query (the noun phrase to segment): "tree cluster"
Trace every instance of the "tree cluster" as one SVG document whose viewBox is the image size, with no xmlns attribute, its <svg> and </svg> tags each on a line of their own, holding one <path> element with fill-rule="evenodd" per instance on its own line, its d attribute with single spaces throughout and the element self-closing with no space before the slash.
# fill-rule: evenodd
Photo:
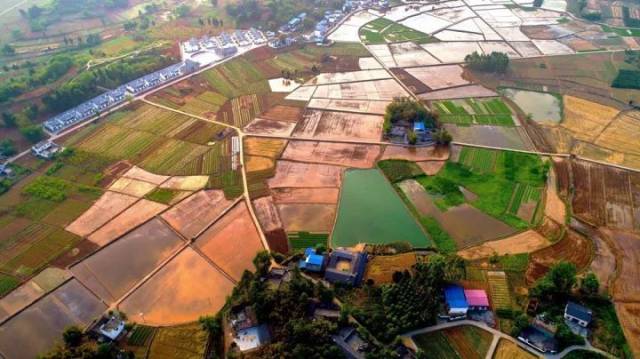
<svg viewBox="0 0 640 359">
<path fill-rule="evenodd" d="M 424 122 L 426 127 L 433 128 L 436 124 L 435 118 L 431 112 L 420 102 L 409 98 L 396 98 L 387 106 L 385 115 L 384 116 L 384 130 L 388 133 L 391 129 L 392 125 L 398 123 L 403 123 L 412 124 L 416 122 Z"/>
<path fill-rule="evenodd" d="M 465 57 L 465 62 L 470 69 L 483 72 L 504 73 L 507 71 L 509 64 L 509 59 L 506 53 L 498 52 L 493 52 L 488 55 L 482 54 L 478 54 L 475 50 L 473 53 Z"/>
</svg>

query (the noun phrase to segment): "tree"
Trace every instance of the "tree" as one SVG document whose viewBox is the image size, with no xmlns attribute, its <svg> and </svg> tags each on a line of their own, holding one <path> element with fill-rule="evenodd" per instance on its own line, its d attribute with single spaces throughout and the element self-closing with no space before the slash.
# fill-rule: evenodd
<svg viewBox="0 0 640 359">
<path fill-rule="evenodd" d="M 76 347 L 82 343 L 83 337 L 83 332 L 79 327 L 75 326 L 70 326 L 65 329 L 63 333 L 63 341 L 67 347 Z"/>
<path fill-rule="evenodd" d="M 594 295 L 598 293 L 599 289 L 599 281 L 597 277 L 593 272 L 590 272 L 582 279 L 580 289 L 584 294 L 589 295 Z"/>
<path fill-rule="evenodd" d="M 2 114 L 2 118 L 4 125 L 4 127 L 9 128 L 15 128 L 17 124 L 17 119 L 15 115 L 9 112 L 3 112 Z"/>
<path fill-rule="evenodd" d="M 28 140 L 33 143 L 36 143 L 42 140 L 45 136 L 45 135 L 41 127 L 37 125 L 31 125 L 21 128 L 20 130 L 23 136 Z"/>
<path fill-rule="evenodd" d="M 409 144 L 411 145 L 415 145 L 417 142 L 417 135 L 413 130 L 409 130 L 407 134 L 407 139 Z"/>
<path fill-rule="evenodd" d="M 219 336 L 222 332 L 222 324 L 220 316 L 203 316 L 199 318 L 199 322 L 203 330 L 207 331 L 211 336 Z"/>
<path fill-rule="evenodd" d="M 433 132 L 432 137 L 437 144 L 442 145 L 447 145 L 452 141 L 452 137 L 450 133 L 444 128 L 443 127 L 437 129 Z"/>
<path fill-rule="evenodd" d="M 478 54 L 475 50 L 473 53 L 465 57 L 465 63 L 473 70 L 485 72 L 503 73 L 507 70 L 509 63 L 509 59 L 506 53 L 498 52 L 493 52 L 488 55 L 482 54 Z"/>
<path fill-rule="evenodd" d="M 567 347 L 574 345 L 584 345 L 585 341 L 583 337 L 573 333 L 570 329 L 565 323 L 561 322 L 557 327 L 557 330 L 555 334 L 555 338 L 557 341 L 559 346 L 559 350 L 562 350 Z"/>
<path fill-rule="evenodd" d="M 13 140 L 7 138 L 7 139 L 0 140 L 0 155 L 2 156 L 9 157 L 17 153 L 15 146 L 15 144 Z"/>
<path fill-rule="evenodd" d="M 256 269 L 256 274 L 260 277 L 267 275 L 269 271 L 271 263 L 271 257 L 268 251 L 260 251 L 256 256 L 253 261 L 253 263 Z"/>
<path fill-rule="evenodd" d="M 184 4 L 182 4 L 175 9 L 175 12 L 176 16 L 180 18 L 185 17 L 190 14 L 191 10 L 191 9 L 188 5 Z"/>
<path fill-rule="evenodd" d="M 0 51 L 1 51 L 3 55 L 10 56 L 14 55 L 15 53 L 15 49 L 9 44 L 5 44 Z"/>
<path fill-rule="evenodd" d="M 32 19 L 38 18 L 42 14 L 43 10 L 44 9 L 36 5 L 34 5 L 28 9 L 28 16 Z"/>
<path fill-rule="evenodd" d="M 511 332 L 510 334 L 514 337 L 517 337 L 520 332 L 529 325 L 529 319 L 527 315 L 521 312 L 518 313 L 518 314 L 514 316 L 514 320 Z"/>
<path fill-rule="evenodd" d="M 387 106 L 384 118 L 384 126 L 386 133 L 390 130 L 393 124 L 399 123 L 405 123 L 424 122 L 426 127 L 432 128 L 435 127 L 435 120 L 433 116 L 426 108 L 423 104 L 410 98 L 396 98 Z"/>
<path fill-rule="evenodd" d="M 548 297 L 557 300 L 564 300 L 571 292 L 576 283 L 576 268 L 574 263 L 563 261 L 554 265 L 545 276 L 538 280 L 532 289 L 532 294 L 539 297 Z"/>
</svg>

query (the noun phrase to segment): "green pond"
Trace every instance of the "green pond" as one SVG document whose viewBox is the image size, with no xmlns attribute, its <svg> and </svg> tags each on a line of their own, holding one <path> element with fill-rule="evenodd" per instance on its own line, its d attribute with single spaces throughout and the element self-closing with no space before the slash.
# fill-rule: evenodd
<svg viewBox="0 0 640 359">
<path fill-rule="evenodd" d="M 515 89 L 504 89 L 502 92 L 505 96 L 511 100 L 526 114 L 530 114 L 535 122 L 560 122 L 562 118 L 561 104 L 561 100 L 552 94 L 540 92 Z"/>
<path fill-rule="evenodd" d="M 393 188 L 380 171 L 376 169 L 368 170 L 350 170 L 346 171 L 340 198 L 337 221 L 332 236 L 332 246 L 337 247 L 349 247 L 359 243 L 382 244 L 400 241 L 408 242 L 415 247 L 426 247 L 431 245 L 431 241 L 427 237 L 418 223 L 398 196 Z"/>
</svg>

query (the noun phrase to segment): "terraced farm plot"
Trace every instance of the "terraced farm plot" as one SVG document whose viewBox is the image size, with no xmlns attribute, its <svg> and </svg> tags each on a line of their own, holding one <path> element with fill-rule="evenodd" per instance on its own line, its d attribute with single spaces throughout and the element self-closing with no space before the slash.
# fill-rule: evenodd
<svg viewBox="0 0 640 359">
<path fill-rule="evenodd" d="M 511 110 L 502 100 L 498 99 L 481 100 L 469 98 L 465 100 L 453 100 L 437 102 L 434 103 L 440 116 L 439 119 L 444 122 L 465 125 L 475 124 L 480 125 L 507 126 L 515 126 Z"/>
<path fill-rule="evenodd" d="M 115 125 L 122 127 L 150 133 L 161 136 L 170 137 L 181 130 L 182 128 L 187 127 L 197 120 L 193 119 L 188 116 L 169 111 L 153 106 L 146 104 L 140 105 L 136 104 L 129 110 L 124 110 L 113 115 L 111 121 Z"/>
<path fill-rule="evenodd" d="M 330 232 L 332 228 L 335 218 L 336 208 L 335 204 L 325 204 L 306 203 L 302 204 L 276 204 L 286 232 L 297 232 L 301 231 L 318 232 Z"/>
<path fill-rule="evenodd" d="M 311 138 L 315 138 L 327 140 L 370 140 L 377 141 L 381 138 L 383 120 L 382 116 L 359 114 L 354 114 L 313 110 L 309 110 L 293 132 L 293 137 Z"/>
<path fill-rule="evenodd" d="M 526 278 L 529 283 L 532 283 L 546 274 L 549 269 L 555 264 L 561 261 L 566 261 L 575 264 L 579 272 L 587 268 L 591 262 L 594 246 L 592 241 L 573 231 L 567 231 L 561 240 L 548 247 L 532 253 L 530 259 L 526 274 Z"/>
<path fill-rule="evenodd" d="M 341 179 L 344 168 L 337 166 L 304 163 L 285 161 L 278 161 L 276 167 L 276 171 L 274 176 L 268 180 L 269 188 L 338 188 L 341 184 Z"/>
<path fill-rule="evenodd" d="M 228 98 L 236 98 L 244 95 L 259 94 L 265 94 L 271 91 L 269 85 L 261 71 L 249 61 L 243 57 L 238 57 L 203 73 L 199 76 L 206 80 L 213 89 Z"/>
<path fill-rule="evenodd" d="M 327 233 L 296 232 L 288 232 L 287 235 L 290 244 L 290 248 L 294 251 L 303 250 L 310 247 L 314 248 L 319 245 L 327 246 L 329 234 Z"/>
<path fill-rule="evenodd" d="M 245 126 L 255 118 L 257 114 L 261 113 L 264 105 L 262 99 L 258 96 L 254 94 L 242 96 L 233 99 L 227 104 L 221 108 L 217 115 L 217 120 L 233 125 L 233 126 L 241 128 Z"/>
<path fill-rule="evenodd" d="M 421 349 L 437 358 L 475 358 L 480 359 L 485 358 L 494 335 L 488 332 L 473 326 L 459 326 L 438 331 L 422 334 L 412 337 L 415 343 Z"/>
<path fill-rule="evenodd" d="M 458 162 L 476 172 L 490 174 L 495 172 L 496 168 L 496 162 L 498 158 L 502 159 L 503 152 L 478 148 L 463 147 L 459 156 Z"/>
<path fill-rule="evenodd" d="M 370 168 L 374 166 L 375 159 L 380 155 L 380 147 L 372 145 L 358 145 L 334 143 L 303 141 L 290 141 L 281 158 L 284 159 L 327 164 L 340 165 L 359 168 Z"/>
<path fill-rule="evenodd" d="M 189 239 L 195 238 L 203 230 L 208 226 L 225 211 L 229 209 L 233 201 L 227 200 L 224 196 L 224 192 L 217 190 L 204 190 L 195 193 L 191 196 L 162 214 L 162 218 L 185 237 Z"/>
<path fill-rule="evenodd" d="M 287 106 L 281 105 L 277 105 L 270 108 L 260 115 L 261 118 L 268 120 L 288 122 L 292 122 L 294 123 L 301 119 L 304 111 L 301 107 Z"/>
<path fill-rule="evenodd" d="M 458 65 L 442 65 L 440 66 L 434 66 L 415 68 L 411 68 L 405 69 L 408 73 L 423 83 L 432 90 L 436 90 L 465 85 L 471 83 L 462 77 L 463 71 L 462 67 Z"/>
<path fill-rule="evenodd" d="M 512 299 L 510 294 L 509 285 L 507 280 L 507 276 L 505 272 L 488 271 L 486 274 L 487 280 L 489 285 L 491 302 L 493 308 L 497 310 L 500 309 L 512 309 Z"/>
<path fill-rule="evenodd" d="M 137 198 L 130 196 L 113 192 L 107 191 L 92 205 L 90 209 L 85 212 L 66 228 L 66 230 L 79 236 L 84 237 L 95 231 L 137 201 Z"/>
</svg>

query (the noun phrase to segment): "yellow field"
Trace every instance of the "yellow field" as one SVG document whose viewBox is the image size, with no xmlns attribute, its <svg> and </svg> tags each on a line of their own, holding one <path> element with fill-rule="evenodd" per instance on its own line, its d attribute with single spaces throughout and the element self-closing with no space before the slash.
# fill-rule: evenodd
<svg viewBox="0 0 640 359">
<path fill-rule="evenodd" d="M 640 147 L 638 144 L 638 134 L 640 134 L 640 111 L 634 111 L 629 113 L 621 114 L 615 118 L 611 123 L 601 134 L 596 140 L 595 144 L 606 148 L 622 152 L 633 154 L 640 156 Z"/>
<path fill-rule="evenodd" d="M 506 274 L 503 272 L 488 271 L 487 274 L 487 279 L 489 284 L 491 301 L 494 309 L 512 309 L 512 304 L 511 297 L 509 291 L 509 283 L 508 285 Z"/>
<path fill-rule="evenodd" d="M 155 336 L 151 345 L 148 358 L 154 359 L 177 358 L 192 359 L 204 357 L 207 338 L 206 334 L 198 323 L 176 327 L 160 328 Z"/>
<path fill-rule="evenodd" d="M 286 145 L 287 141 L 283 140 L 275 139 L 264 139 L 260 138 L 250 137 L 245 140 L 244 144 L 245 148 L 244 150 L 246 155 L 253 155 L 266 157 L 273 158 L 277 158 L 281 154 L 284 149 Z"/>
<path fill-rule="evenodd" d="M 498 344 L 493 357 L 495 359 L 534 359 L 539 357 L 532 354 L 520 348 L 512 342 L 504 339 L 501 339 Z"/>
<path fill-rule="evenodd" d="M 592 143 L 597 137 L 613 119 L 619 112 L 617 109 L 572 96 L 566 95 L 563 97 L 564 105 L 564 117 L 562 126 L 571 131 L 575 138 Z"/>
<path fill-rule="evenodd" d="M 275 167 L 275 160 L 271 158 L 259 156 L 247 156 L 245 163 L 247 172 L 255 172 L 270 169 Z"/>
<path fill-rule="evenodd" d="M 399 271 L 410 270 L 412 266 L 416 264 L 416 258 L 415 253 L 411 252 L 390 256 L 375 256 L 367 265 L 365 276 L 365 278 L 374 280 L 375 284 L 392 283 L 392 276 L 394 272 Z"/>
</svg>

